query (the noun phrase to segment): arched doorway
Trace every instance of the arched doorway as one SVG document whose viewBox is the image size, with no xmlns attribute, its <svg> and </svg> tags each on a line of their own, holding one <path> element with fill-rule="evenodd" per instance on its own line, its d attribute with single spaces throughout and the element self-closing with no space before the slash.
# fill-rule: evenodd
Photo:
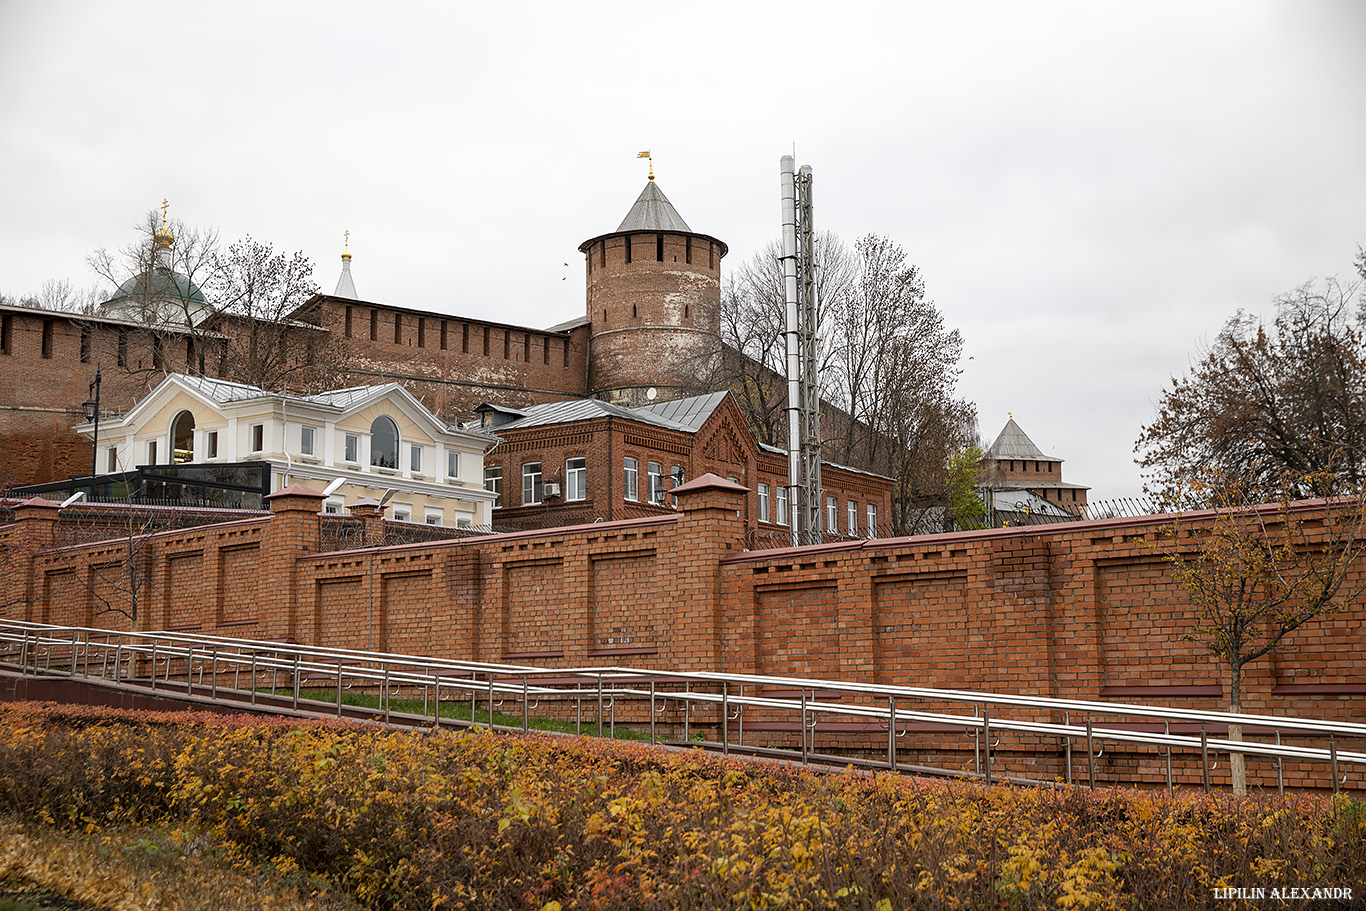
<svg viewBox="0 0 1366 911">
<path fill-rule="evenodd" d="M 188 411 L 182 411 L 175 418 L 172 425 L 172 447 L 173 463 L 193 462 L 194 418 L 193 414 Z"/>
</svg>

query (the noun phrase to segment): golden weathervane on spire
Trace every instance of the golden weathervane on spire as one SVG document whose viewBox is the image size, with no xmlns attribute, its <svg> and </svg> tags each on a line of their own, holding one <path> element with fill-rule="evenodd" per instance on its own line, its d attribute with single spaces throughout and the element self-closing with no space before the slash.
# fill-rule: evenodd
<svg viewBox="0 0 1366 911">
<path fill-rule="evenodd" d="M 640 151 L 637 157 L 649 159 L 649 181 L 653 182 L 654 180 L 652 157 L 650 150 Z"/>
<path fill-rule="evenodd" d="M 349 260 L 352 256 L 349 252 L 349 229 L 344 231 L 344 251 L 341 257 L 345 260 Z"/>
</svg>

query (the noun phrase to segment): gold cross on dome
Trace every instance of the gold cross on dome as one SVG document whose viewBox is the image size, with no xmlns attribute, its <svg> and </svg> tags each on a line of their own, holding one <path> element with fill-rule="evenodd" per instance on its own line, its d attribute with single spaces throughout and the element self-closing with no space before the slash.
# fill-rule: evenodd
<svg viewBox="0 0 1366 911">
<path fill-rule="evenodd" d="M 169 204 L 167 199 L 163 197 L 163 202 L 161 206 L 163 214 L 163 227 L 165 227 L 167 218 L 167 211 Z"/>
<path fill-rule="evenodd" d="M 345 250 L 349 252 L 349 229 L 344 231 L 344 246 Z"/>
</svg>

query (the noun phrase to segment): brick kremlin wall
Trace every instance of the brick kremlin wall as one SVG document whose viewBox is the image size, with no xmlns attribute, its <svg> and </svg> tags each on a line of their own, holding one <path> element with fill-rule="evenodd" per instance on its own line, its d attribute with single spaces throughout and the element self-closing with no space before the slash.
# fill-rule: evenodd
<svg viewBox="0 0 1366 911">
<path fill-rule="evenodd" d="M 1182 639 L 1193 623 L 1192 611 L 1158 554 L 1144 544 L 1157 519 L 1110 520 L 752 552 L 743 552 L 745 489 L 709 475 L 676 489 L 680 510 L 674 515 L 412 545 L 320 553 L 318 495 L 295 487 L 271 496 L 272 517 L 156 533 L 135 554 L 150 574 L 143 595 L 141 627 L 553 667 L 625 665 L 673 670 L 719 670 L 1223 709 L 1227 699 L 1225 673 L 1199 644 Z M 120 593 L 106 570 L 129 558 L 126 544 L 114 541 L 53 549 L 58 509 L 29 500 L 0 531 L 8 616 L 41 622 L 127 628 L 127 619 L 101 610 L 102 601 Z M 1355 605 L 1294 632 L 1277 652 L 1245 668 L 1245 711 L 1359 720 L 1365 700 L 1366 609 Z M 999 747 L 996 768 L 1047 777 L 1061 774 L 1062 754 L 1056 745 L 1018 740 Z M 960 734 L 952 744 L 911 736 L 903 742 L 904 757 L 971 768 L 974 743 Z M 1102 773 L 1160 780 L 1160 756 L 1135 750 L 1106 753 Z M 782 724 L 746 715 L 746 738 L 782 741 L 794 737 Z M 869 750 L 885 749 L 886 733 L 864 732 Z M 824 746 L 860 737 L 830 728 Z"/>
</svg>

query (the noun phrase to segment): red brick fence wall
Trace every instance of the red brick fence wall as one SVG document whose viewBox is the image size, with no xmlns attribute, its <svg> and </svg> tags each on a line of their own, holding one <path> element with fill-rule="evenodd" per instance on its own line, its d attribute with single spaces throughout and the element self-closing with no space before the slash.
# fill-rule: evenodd
<svg viewBox="0 0 1366 911">
<path fill-rule="evenodd" d="M 105 606 L 128 596 L 118 571 L 134 561 L 146 575 L 140 593 L 138 628 L 186 631 L 552 667 L 623 665 L 816 677 L 1088 699 L 1122 700 L 1214 709 L 1227 705 L 1226 674 L 1200 644 L 1182 639 L 1194 621 L 1185 597 L 1158 554 L 1144 544 L 1157 519 L 1111 520 L 745 553 L 742 488 L 709 475 L 677 489 L 681 510 L 672 516 L 391 547 L 320 553 L 320 497 L 296 488 L 272 496 L 270 517 L 161 532 L 132 547 L 120 540 L 56 548 L 57 507 L 28 501 L 0 531 L 4 614 L 36 622 L 127 628 L 130 620 Z M 1246 668 L 1244 710 L 1360 720 L 1366 700 L 1364 609 L 1356 602 L 1340 613 L 1312 622 L 1290 636 L 1278 651 Z"/>
</svg>

